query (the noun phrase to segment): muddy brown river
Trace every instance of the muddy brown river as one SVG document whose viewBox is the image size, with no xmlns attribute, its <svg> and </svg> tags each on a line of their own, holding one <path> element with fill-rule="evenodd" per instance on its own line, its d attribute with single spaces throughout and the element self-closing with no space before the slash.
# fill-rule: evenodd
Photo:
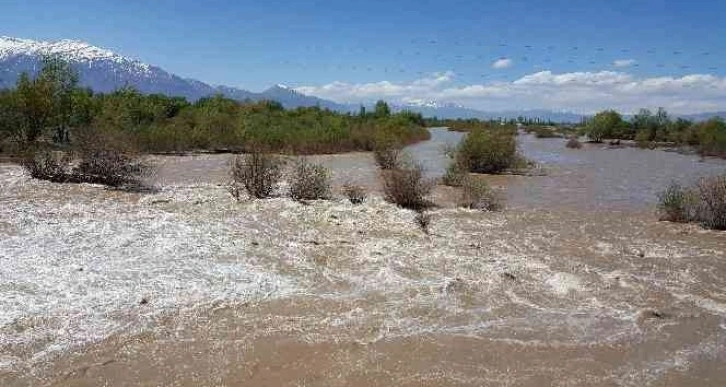
<svg viewBox="0 0 726 387">
<path fill-rule="evenodd" d="M 545 175 L 486 177 L 506 194 L 507 210 L 495 214 L 444 207 L 434 210 L 428 235 L 416 227 L 413 214 L 382 201 L 371 156 L 363 153 L 311 157 L 332 167 L 335 185 L 362 184 L 374 191 L 366 204 L 357 207 L 340 199 L 303 205 L 284 198 L 235 202 L 225 189 L 227 155 L 153 158 L 160 167 L 154 180 L 159 192 L 140 194 L 110 191 L 94 185 L 61 185 L 29 179 L 18 166 L 0 163 L 0 385 L 98 385 L 401 386 L 545 386 L 726 386 L 726 234 L 689 225 L 658 222 L 653 213 L 656 192 L 673 180 L 686 183 L 705 175 L 725 173 L 726 161 L 656 150 L 612 149 L 593 145 L 570 151 L 559 138 L 542 140 L 523 135 L 519 139 L 523 154 L 539 163 Z M 445 143 L 456 143 L 462 134 L 434 129 L 432 141 L 408 148 L 412 157 L 423 162 L 432 177 L 441 174 L 447 162 L 440 151 Z M 447 204 L 456 192 L 439 187 L 435 199 Z"/>
</svg>

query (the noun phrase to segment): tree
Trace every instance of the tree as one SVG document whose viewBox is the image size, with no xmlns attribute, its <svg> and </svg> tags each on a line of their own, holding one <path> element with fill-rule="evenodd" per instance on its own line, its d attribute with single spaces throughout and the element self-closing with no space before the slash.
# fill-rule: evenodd
<svg viewBox="0 0 726 387">
<path fill-rule="evenodd" d="M 65 143 L 69 142 L 69 129 L 73 118 L 74 110 L 74 100 L 73 95 L 77 88 L 78 80 L 78 75 L 68 62 L 57 56 L 48 56 L 43 59 L 43 67 L 36 81 L 40 83 L 46 84 L 50 91 L 51 107 L 50 125 L 54 128 L 54 138 L 57 143 Z"/>
<path fill-rule="evenodd" d="M 376 118 L 385 118 L 390 116 L 391 115 L 391 111 L 389 105 L 385 102 L 386 101 L 380 100 L 376 102 L 374 110 L 374 114 Z"/>
<path fill-rule="evenodd" d="M 591 140 L 596 142 L 600 142 L 605 138 L 612 138 L 614 134 L 626 127 L 626 124 L 619 113 L 613 110 L 606 110 L 596 114 L 588 123 L 586 129 L 586 133 Z"/>
</svg>

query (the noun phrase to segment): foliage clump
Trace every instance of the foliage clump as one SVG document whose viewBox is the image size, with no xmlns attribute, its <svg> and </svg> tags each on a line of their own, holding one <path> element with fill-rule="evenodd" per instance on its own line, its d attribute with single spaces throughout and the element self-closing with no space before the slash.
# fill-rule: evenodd
<svg viewBox="0 0 726 387">
<path fill-rule="evenodd" d="M 434 181 L 425 177 L 424 168 L 420 165 L 415 164 L 411 165 L 404 165 L 394 169 L 386 170 L 382 170 L 381 174 L 383 185 L 383 189 L 386 200 L 403 208 L 411 209 L 419 211 L 429 207 L 430 203 L 427 199 L 434 187 Z"/>
<path fill-rule="evenodd" d="M 582 144 L 577 137 L 574 136 L 569 138 L 565 145 L 567 148 L 574 149 L 581 149 L 583 145 Z"/>
<path fill-rule="evenodd" d="M 456 168 L 473 173 L 496 174 L 504 172 L 510 169 L 519 167 L 522 163 L 522 159 L 517 150 L 516 139 L 513 134 L 506 132 L 502 133 L 494 130 L 483 130 L 477 129 L 469 132 L 453 153 L 453 162 L 456 166 L 451 168 Z"/>
</svg>

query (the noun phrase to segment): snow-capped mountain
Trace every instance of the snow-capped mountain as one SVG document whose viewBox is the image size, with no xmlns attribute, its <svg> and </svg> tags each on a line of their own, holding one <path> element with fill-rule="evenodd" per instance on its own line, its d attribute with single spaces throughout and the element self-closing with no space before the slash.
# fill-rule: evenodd
<svg viewBox="0 0 726 387">
<path fill-rule="evenodd" d="M 184 97 L 193 100 L 219 93 L 238 100 L 251 100 L 274 99 L 282 103 L 285 107 L 312 106 L 318 105 L 338 110 L 341 105 L 314 97 L 305 96 L 284 85 L 277 85 L 261 93 L 257 93 L 237 88 L 222 86 L 213 86 L 197 80 L 183 78 L 151 65 L 81 41 L 67 40 L 48 42 L 2 36 L 0 40 L 0 88 L 13 86 L 22 72 L 36 74 L 42 66 L 43 57 L 51 55 L 60 57 L 68 61 L 78 71 L 81 84 L 99 92 L 109 92 L 124 86 L 131 86 L 144 93 L 159 93 Z"/>
<path fill-rule="evenodd" d="M 9 86 L 15 83 L 19 75 L 23 72 L 34 74 L 41 68 L 43 57 L 51 55 L 60 57 L 70 62 L 79 73 L 81 84 L 100 92 L 108 92 L 127 85 L 132 86 L 145 93 L 160 93 L 183 96 L 193 99 L 215 93 L 215 88 L 201 82 L 185 79 L 169 73 L 160 68 L 146 64 L 140 61 L 119 55 L 109 50 L 93 46 L 85 42 L 70 40 L 63 40 L 55 42 L 47 42 L 5 37 L 0 37 L 0 86 Z"/>
</svg>

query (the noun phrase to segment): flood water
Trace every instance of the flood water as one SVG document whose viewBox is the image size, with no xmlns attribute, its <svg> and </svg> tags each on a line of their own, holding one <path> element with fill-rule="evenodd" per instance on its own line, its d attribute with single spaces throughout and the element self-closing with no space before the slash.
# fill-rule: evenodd
<svg viewBox="0 0 726 387">
<path fill-rule="evenodd" d="M 229 154 L 153 158 L 160 168 L 154 179 L 160 190 L 145 194 L 118 192 L 87 184 L 58 184 L 32 179 L 17 165 L 0 165 L 0 385 L 345 385 L 480 386 L 485 385 L 726 386 L 726 234 L 689 225 L 660 222 L 636 212 L 652 210 L 656 192 L 673 179 L 686 183 L 724 170 L 725 162 L 666 152 L 586 146 L 583 150 L 567 150 L 562 139 L 543 140 L 524 135 L 518 137 L 524 155 L 544 166 L 545 176 L 489 176 L 491 184 L 507 190 L 507 210 L 493 213 L 453 208 L 434 208 L 428 233 L 419 229 L 414 212 L 396 207 L 374 194 L 361 206 L 338 200 L 298 203 L 286 198 L 234 201 L 226 189 Z M 331 168 L 335 184 L 377 184 L 377 171 L 369 153 L 309 157 Z M 406 149 L 434 176 L 442 174 L 447 162 L 441 148 L 460 141 L 462 134 L 434 128 L 431 140 Z"/>
<path fill-rule="evenodd" d="M 489 183 L 506 191 L 508 207 L 525 209 L 558 208 L 582 211 L 652 211 L 658 194 L 672 181 L 690 185 L 702 177 L 726 173 L 726 160 L 659 150 L 650 150 L 626 147 L 613 149 L 601 144 L 584 144 L 583 149 L 567 149 L 563 138 L 537 139 L 532 135 L 522 134 L 517 137 L 520 151 L 528 159 L 538 164 L 541 169 L 535 176 L 487 176 Z M 232 155 L 196 155 L 180 157 L 159 157 L 155 159 L 159 169 L 155 182 L 163 185 L 208 183 L 223 184 L 228 180 L 228 166 Z M 334 185 L 357 184 L 379 191 L 378 172 L 371 154 L 354 152 L 346 154 L 310 156 L 309 161 L 322 163 L 332 170 Z M 465 134 L 441 128 L 432 128 L 430 140 L 407 147 L 405 152 L 423 166 L 430 177 L 441 177 L 450 161 L 444 150 L 459 143 Z"/>
<path fill-rule="evenodd" d="M 527 134 L 520 134 L 518 138 L 519 148 L 523 155 L 543 168 L 544 176 L 495 176 L 488 178 L 492 184 L 506 187 L 509 206 L 521 208 L 565 208 L 584 211 L 591 210 L 649 210 L 654 206 L 657 194 L 673 181 L 686 185 L 694 183 L 702 177 L 726 173 L 726 160 L 714 158 L 702 158 L 698 156 L 660 150 L 648 150 L 626 147 L 612 149 L 605 145 L 585 143 L 583 149 L 570 149 L 565 147 L 566 140 L 558 138 L 539 139 Z M 431 129 L 432 140 L 406 148 L 417 161 L 421 162 L 433 177 L 444 173 L 448 160 L 443 153 L 444 147 L 457 144 L 465 134 L 440 128 Z"/>
</svg>

